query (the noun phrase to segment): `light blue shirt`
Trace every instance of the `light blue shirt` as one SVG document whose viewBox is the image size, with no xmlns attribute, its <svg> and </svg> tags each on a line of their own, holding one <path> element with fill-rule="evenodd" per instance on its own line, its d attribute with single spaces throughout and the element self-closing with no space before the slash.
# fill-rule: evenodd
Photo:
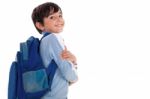
<svg viewBox="0 0 150 99">
<path fill-rule="evenodd" d="M 45 66 L 47 67 L 49 63 L 50 63 L 53 58 L 58 66 L 58 68 L 55 74 L 52 84 L 51 88 L 51 92 L 49 92 L 41 99 L 66 99 L 67 97 L 69 83 L 67 82 L 75 82 L 77 79 L 77 75 L 76 70 L 72 64 L 72 63 L 66 60 L 61 59 L 60 55 L 63 50 L 65 45 L 62 44 L 60 40 L 59 42 L 57 35 L 60 35 L 58 34 L 53 34 L 53 33 L 43 38 L 40 45 L 40 50 L 41 56 Z"/>
</svg>

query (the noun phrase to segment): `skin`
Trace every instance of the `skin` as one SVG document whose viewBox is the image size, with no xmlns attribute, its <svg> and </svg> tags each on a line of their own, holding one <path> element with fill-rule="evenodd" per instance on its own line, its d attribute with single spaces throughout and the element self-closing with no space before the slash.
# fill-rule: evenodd
<svg viewBox="0 0 150 99">
<path fill-rule="evenodd" d="M 42 25 L 40 22 L 36 22 L 35 24 L 37 28 L 45 32 L 59 33 L 63 31 L 64 25 L 65 24 L 61 11 L 59 11 L 57 12 L 52 14 L 47 17 L 44 18 L 43 23 Z M 65 59 L 72 62 L 75 66 L 76 64 L 76 62 L 77 60 L 74 54 L 73 55 L 70 51 L 69 52 L 65 46 L 65 50 L 63 50 L 60 56 L 62 59 Z"/>
</svg>

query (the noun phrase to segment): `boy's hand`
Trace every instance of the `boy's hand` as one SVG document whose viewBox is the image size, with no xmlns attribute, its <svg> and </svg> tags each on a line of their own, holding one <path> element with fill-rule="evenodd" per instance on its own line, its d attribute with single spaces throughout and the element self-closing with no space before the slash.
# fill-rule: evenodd
<svg viewBox="0 0 150 99">
<path fill-rule="evenodd" d="M 74 65 L 78 65 L 76 63 L 77 60 L 74 54 L 73 55 L 70 51 L 69 52 L 65 46 L 65 50 L 62 51 L 61 55 L 62 59 L 65 59 L 72 62 Z"/>
</svg>

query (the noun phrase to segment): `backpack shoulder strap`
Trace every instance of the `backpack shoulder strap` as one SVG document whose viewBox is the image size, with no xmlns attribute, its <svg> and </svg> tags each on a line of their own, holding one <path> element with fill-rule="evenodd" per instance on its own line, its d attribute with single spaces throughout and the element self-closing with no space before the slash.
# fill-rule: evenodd
<svg viewBox="0 0 150 99">
<path fill-rule="evenodd" d="M 47 76 L 48 74 L 49 82 L 50 89 L 51 91 L 51 87 L 54 76 L 56 71 L 58 67 L 55 61 L 53 60 L 55 59 L 52 59 L 48 66 L 48 68 L 46 68 Z M 45 37 L 51 34 L 52 33 L 47 32 L 45 34 L 44 32 L 43 38 L 42 36 L 41 40 Z"/>
<path fill-rule="evenodd" d="M 55 61 L 53 60 L 55 59 L 52 59 L 48 66 L 48 68 L 46 68 L 46 70 L 49 80 L 50 91 L 51 91 L 51 87 L 54 76 L 56 71 L 58 67 Z M 45 32 L 42 38 L 41 39 L 41 40 L 45 37 L 51 34 L 52 33 L 46 32 Z"/>
<path fill-rule="evenodd" d="M 45 32 L 44 34 L 43 32 L 43 35 L 41 39 L 42 41 L 42 39 L 52 33 L 48 32 Z"/>
</svg>

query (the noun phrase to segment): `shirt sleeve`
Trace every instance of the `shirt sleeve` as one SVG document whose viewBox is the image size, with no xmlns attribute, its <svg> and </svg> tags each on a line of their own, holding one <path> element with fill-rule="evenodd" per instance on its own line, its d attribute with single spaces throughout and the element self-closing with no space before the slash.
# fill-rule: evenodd
<svg viewBox="0 0 150 99">
<path fill-rule="evenodd" d="M 52 56 L 58 66 L 58 68 L 59 68 L 61 72 L 63 77 L 68 81 L 70 82 L 74 82 L 78 79 L 77 75 L 76 70 L 73 66 L 72 63 L 69 62 L 69 61 L 62 59 L 61 58 L 61 53 L 63 50 L 63 49 L 60 44 L 55 35 L 51 35 L 51 37 L 48 42 L 50 42 L 50 44 L 48 44 L 48 48 L 49 50 L 52 54 Z"/>
</svg>

